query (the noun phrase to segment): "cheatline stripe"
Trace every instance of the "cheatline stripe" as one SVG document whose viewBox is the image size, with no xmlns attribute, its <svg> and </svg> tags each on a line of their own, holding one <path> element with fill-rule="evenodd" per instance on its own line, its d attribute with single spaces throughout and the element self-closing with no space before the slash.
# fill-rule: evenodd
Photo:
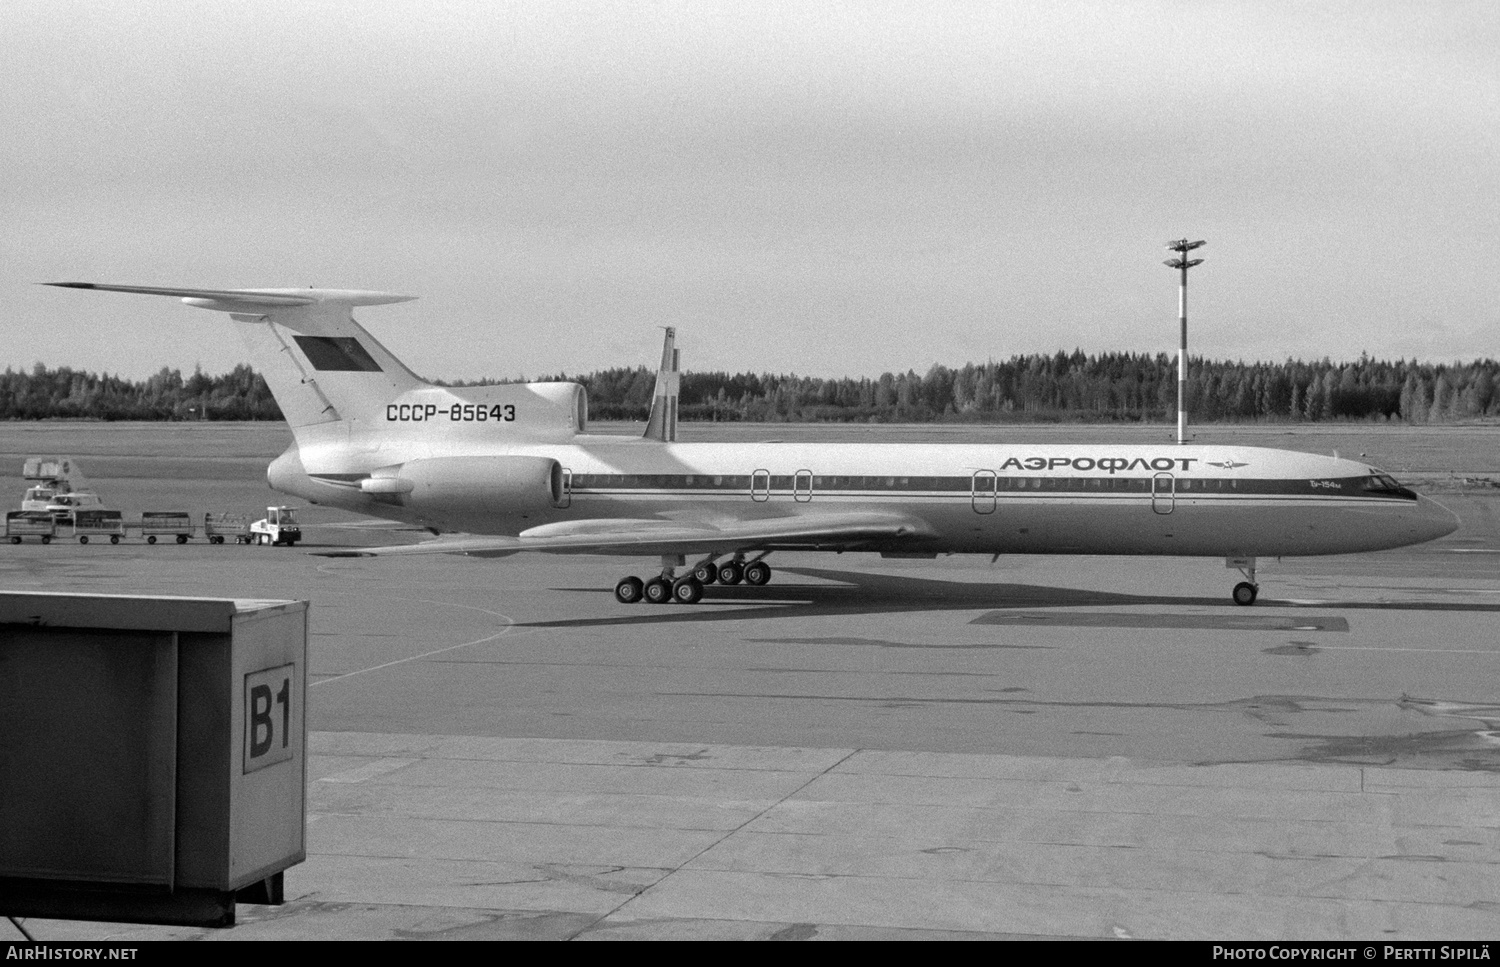
<svg viewBox="0 0 1500 967">
<path fill-rule="evenodd" d="M 970 497 L 985 501 L 1062 495 L 1106 499 L 1139 495 L 1185 499 L 1306 498 L 1375 502 L 1416 501 L 1416 494 L 1404 488 L 1396 490 L 1368 486 L 1372 478 L 1296 479 L 1168 478 L 996 476 L 842 475 L 778 475 L 570 473 L 567 488 L 572 495 L 711 495 L 792 496 L 808 499 L 810 495 L 875 497 L 897 494 L 907 497 Z M 312 475 L 327 482 L 354 485 L 366 475 L 350 474 Z"/>
</svg>

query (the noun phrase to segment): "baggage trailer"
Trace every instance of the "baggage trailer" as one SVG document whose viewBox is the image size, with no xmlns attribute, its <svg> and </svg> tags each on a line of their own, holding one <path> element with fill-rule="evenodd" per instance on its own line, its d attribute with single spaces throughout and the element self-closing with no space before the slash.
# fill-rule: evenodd
<svg viewBox="0 0 1500 967">
<path fill-rule="evenodd" d="M 224 544 L 227 538 L 232 537 L 237 544 L 251 544 L 249 515 L 227 513 L 219 514 L 209 512 L 204 515 L 204 534 L 211 544 Z"/>
<path fill-rule="evenodd" d="M 13 544 L 21 544 L 24 537 L 36 536 L 40 538 L 41 543 L 46 544 L 50 543 L 56 530 L 56 524 L 51 514 L 44 511 L 9 511 L 6 515 L 5 534 Z"/>
<path fill-rule="evenodd" d="M 179 544 L 186 543 L 196 532 L 190 515 L 183 512 L 147 512 L 142 513 L 141 530 L 148 544 L 155 544 L 158 537 L 173 536 Z"/>
<path fill-rule="evenodd" d="M 120 511 L 98 510 L 79 510 L 74 513 L 72 520 L 72 535 L 77 537 L 80 544 L 88 544 L 91 537 L 107 538 L 111 544 L 118 544 L 125 531 L 125 525 Z"/>
</svg>

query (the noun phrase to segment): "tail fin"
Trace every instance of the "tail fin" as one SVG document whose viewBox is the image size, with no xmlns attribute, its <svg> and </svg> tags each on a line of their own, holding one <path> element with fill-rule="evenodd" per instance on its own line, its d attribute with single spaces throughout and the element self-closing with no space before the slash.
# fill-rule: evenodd
<svg viewBox="0 0 1500 967">
<path fill-rule="evenodd" d="M 179 297 L 188 305 L 230 313 L 251 351 L 255 366 L 265 378 L 295 436 L 304 428 L 332 422 L 375 420 L 395 394 L 430 386 L 405 366 L 352 318 L 352 307 L 407 302 L 416 297 L 354 290 L 300 289 L 211 290 L 76 283 L 46 283 L 61 287 Z"/>
<path fill-rule="evenodd" d="M 679 354 L 675 347 L 675 327 L 665 327 L 665 336 L 661 362 L 657 373 L 652 406 L 643 438 L 671 443 L 677 439 L 678 405 L 680 383 Z"/>
</svg>

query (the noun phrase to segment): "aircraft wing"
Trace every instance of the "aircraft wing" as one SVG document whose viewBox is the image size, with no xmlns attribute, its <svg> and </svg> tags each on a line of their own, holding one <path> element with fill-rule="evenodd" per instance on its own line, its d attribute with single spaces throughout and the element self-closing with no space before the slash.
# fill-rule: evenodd
<svg viewBox="0 0 1500 967">
<path fill-rule="evenodd" d="M 769 550 L 860 550 L 872 544 L 915 541 L 932 534 L 929 524 L 917 518 L 898 514 L 846 514 L 826 513 L 745 521 L 687 522 L 652 519 L 600 519 L 545 525 L 522 532 L 519 536 L 462 536 L 409 545 L 344 549 L 316 552 L 319 556 L 348 557 L 447 553 L 491 557 L 507 556 L 523 551 L 558 553 L 640 555 L 661 554 L 717 554 Z"/>
</svg>

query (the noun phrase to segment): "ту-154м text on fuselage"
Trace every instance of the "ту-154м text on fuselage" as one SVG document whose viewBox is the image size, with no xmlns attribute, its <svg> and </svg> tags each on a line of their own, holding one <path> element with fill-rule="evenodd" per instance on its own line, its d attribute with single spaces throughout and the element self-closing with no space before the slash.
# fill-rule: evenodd
<svg viewBox="0 0 1500 967">
<path fill-rule="evenodd" d="M 273 488 L 311 501 L 428 528 L 439 539 L 419 544 L 336 552 L 365 555 L 459 553 L 498 556 L 524 551 L 661 557 L 661 569 L 646 580 L 627 576 L 615 586 L 619 601 L 696 602 L 709 582 L 764 584 L 772 575 L 765 556 L 777 550 L 865 551 L 911 558 L 957 553 L 1220 556 L 1246 574 L 1232 596 L 1241 605 L 1256 600 L 1255 558 L 1374 551 L 1427 541 L 1455 531 L 1458 521 L 1449 511 L 1359 461 L 1272 449 L 1210 446 L 1011 446 L 940 444 L 677 443 L 676 439 L 677 363 L 669 329 L 645 439 L 587 435 L 585 391 L 571 382 L 441 388 L 418 378 L 353 319 L 352 308 L 406 301 L 408 297 L 373 292 L 309 289 L 207 290 L 55 282 L 64 287 L 176 296 L 192 306 L 228 312 L 247 341 L 296 439 L 267 471 Z"/>
</svg>

